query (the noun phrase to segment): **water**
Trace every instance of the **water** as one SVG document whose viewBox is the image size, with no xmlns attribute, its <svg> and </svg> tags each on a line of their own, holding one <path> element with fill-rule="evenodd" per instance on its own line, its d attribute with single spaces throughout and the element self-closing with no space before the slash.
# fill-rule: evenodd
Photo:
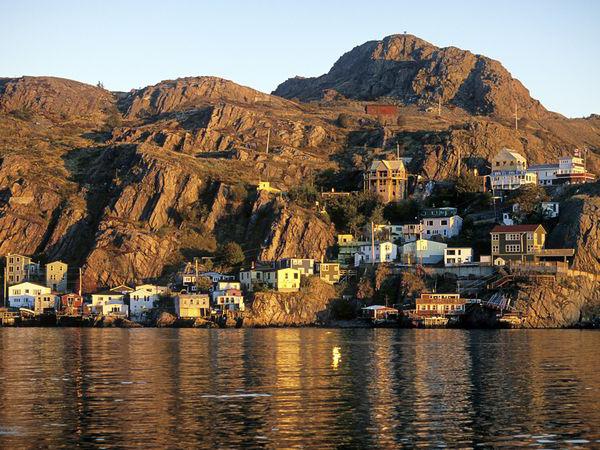
<svg viewBox="0 0 600 450">
<path fill-rule="evenodd" d="M 6 329 L 0 329 L 0 448 L 72 447 L 77 444 L 105 448 L 125 447 L 214 448 L 252 447 L 279 448 L 301 447 L 320 448 L 411 447 L 415 446 L 450 447 L 600 447 L 600 333 L 591 331 L 543 330 L 535 331 L 387 330 L 266 329 L 262 330 L 122 329 Z"/>
</svg>

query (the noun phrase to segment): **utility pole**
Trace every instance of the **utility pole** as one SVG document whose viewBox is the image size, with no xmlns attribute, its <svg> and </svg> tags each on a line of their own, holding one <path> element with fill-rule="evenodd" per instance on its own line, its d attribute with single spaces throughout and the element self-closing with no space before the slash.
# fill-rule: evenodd
<svg viewBox="0 0 600 450">
<path fill-rule="evenodd" d="M 516 102 L 515 103 L 515 130 L 518 131 L 518 106 Z"/>
<path fill-rule="evenodd" d="M 374 236 L 374 223 L 372 220 L 371 225 L 371 249 L 372 263 L 374 266 L 375 262 L 375 255 Z"/>
<path fill-rule="evenodd" d="M 8 297 L 7 290 L 7 268 L 5 264 L 4 271 L 4 279 L 3 298 L 3 306 L 6 307 L 7 305 L 7 295 Z"/>
<path fill-rule="evenodd" d="M 442 117 L 441 116 L 441 96 L 439 96 L 438 99 L 438 116 Z"/>
<path fill-rule="evenodd" d="M 457 148 L 458 153 L 457 170 L 457 176 L 460 177 L 461 173 L 461 149 L 460 144 Z"/>
<path fill-rule="evenodd" d="M 396 150 L 396 156 L 397 160 L 400 160 L 400 150 L 399 143 L 397 143 Z"/>
<path fill-rule="evenodd" d="M 82 269 L 80 266 L 79 271 L 79 295 L 81 298 L 82 294 Z"/>
<path fill-rule="evenodd" d="M 198 261 L 197 257 L 194 258 L 195 268 L 195 279 L 196 289 L 196 293 L 199 293 L 199 287 L 198 268 Z"/>
<path fill-rule="evenodd" d="M 266 153 L 268 156 L 269 151 L 270 139 L 270 128 L 268 128 L 267 136 L 266 149 Z"/>
</svg>

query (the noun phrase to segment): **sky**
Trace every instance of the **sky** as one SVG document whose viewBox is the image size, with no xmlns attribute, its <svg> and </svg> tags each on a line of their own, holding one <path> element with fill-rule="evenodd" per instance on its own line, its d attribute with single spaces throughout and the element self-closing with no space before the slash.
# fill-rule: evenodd
<svg viewBox="0 0 600 450">
<path fill-rule="evenodd" d="M 107 89 L 124 91 L 179 77 L 207 75 L 219 76 L 268 93 L 280 83 L 293 76 L 317 76 L 327 72 L 342 54 L 367 41 L 406 31 L 441 47 L 454 46 L 497 59 L 549 109 L 571 117 L 579 117 L 600 112 L 600 2 L 595 0 L 445 1 L 354 1 L 295 1 L 218 1 L 153 0 L 141 1 L 0 0 L 0 77 L 52 75 L 94 84 L 101 81 Z"/>
</svg>

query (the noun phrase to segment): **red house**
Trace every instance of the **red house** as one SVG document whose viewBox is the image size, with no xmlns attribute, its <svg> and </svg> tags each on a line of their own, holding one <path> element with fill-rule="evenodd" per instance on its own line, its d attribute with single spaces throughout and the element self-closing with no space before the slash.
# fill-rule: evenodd
<svg viewBox="0 0 600 450">
<path fill-rule="evenodd" d="M 71 294 L 66 294 L 61 297 L 61 314 L 72 316 L 79 316 L 89 314 L 89 308 L 85 304 L 83 299 L 79 294 L 69 293 Z"/>
</svg>

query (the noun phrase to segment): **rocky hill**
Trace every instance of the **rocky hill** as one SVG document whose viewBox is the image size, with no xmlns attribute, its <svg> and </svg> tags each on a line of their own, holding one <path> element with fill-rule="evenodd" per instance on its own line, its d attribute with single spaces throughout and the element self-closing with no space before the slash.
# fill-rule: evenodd
<svg viewBox="0 0 600 450">
<path fill-rule="evenodd" d="M 403 34 L 389 36 L 379 41 L 371 41 L 354 48 L 339 59 L 327 74 L 314 78 L 294 78 L 282 83 L 273 93 L 286 98 L 297 98 L 304 101 L 322 98 L 325 92 L 333 90 L 347 98 L 371 101 L 386 97 L 395 99 L 403 104 L 432 104 L 441 99 L 442 103 L 458 106 L 472 114 L 506 117 L 514 116 L 515 103 L 522 115 L 532 118 L 550 117 L 550 113 L 538 101 L 531 98 L 527 89 L 506 70 L 498 61 L 454 47 L 439 48 L 412 35 Z"/>
<path fill-rule="evenodd" d="M 588 166 L 600 174 L 600 117 L 570 120 L 550 113 L 519 88 L 519 107 L 523 110 L 518 132 L 504 112 L 511 108 L 506 96 L 507 83 L 519 86 L 497 62 L 456 49 L 439 49 L 411 36 L 393 36 L 380 42 L 367 43 L 343 56 L 329 74 L 316 80 L 285 82 L 272 96 L 213 76 L 170 80 L 123 94 L 73 81 L 47 77 L 0 78 L 0 255 L 15 251 L 46 259 L 60 258 L 75 266 L 83 266 L 86 289 L 109 284 L 149 280 L 170 274 L 178 264 L 194 255 L 214 254 L 217 245 L 232 240 L 242 243 L 248 259 L 305 256 L 320 258 L 334 239 L 334 225 L 316 208 L 304 208 L 282 196 L 255 191 L 257 182 L 265 179 L 285 191 L 327 175 L 347 189 L 360 189 L 356 154 L 366 163 L 373 158 L 395 153 L 398 145 L 403 156 L 412 158 L 409 171 L 426 179 L 454 178 L 458 166 L 479 169 L 482 174 L 490 170 L 488 161 L 501 147 L 508 146 L 523 152 L 531 162 L 551 161 L 577 147 L 589 147 Z M 392 124 L 365 114 L 365 100 L 410 93 Z M 445 102 L 441 116 L 423 109 L 439 79 L 443 81 Z M 284 97 L 317 98 L 324 89 L 336 89 L 341 95 L 327 95 L 318 101 L 297 102 Z M 569 227 L 573 242 L 585 244 L 585 228 Z M 387 70 L 378 75 L 377 64 Z"/>
</svg>

